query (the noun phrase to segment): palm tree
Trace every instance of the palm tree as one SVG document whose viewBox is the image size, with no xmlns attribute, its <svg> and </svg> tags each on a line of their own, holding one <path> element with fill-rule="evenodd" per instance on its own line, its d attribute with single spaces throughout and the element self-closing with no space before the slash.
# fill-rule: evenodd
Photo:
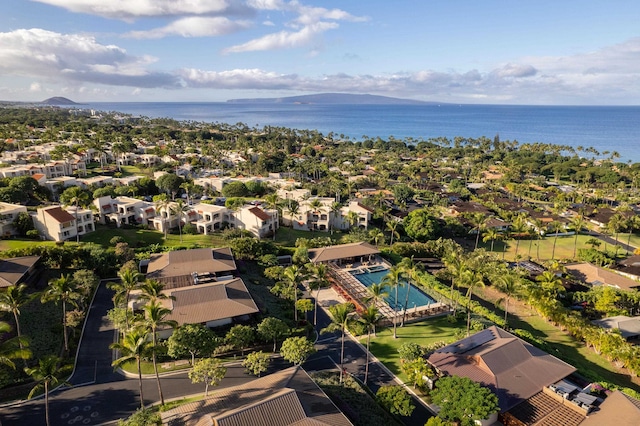
<svg viewBox="0 0 640 426">
<path fill-rule="evenodd" d="M 370 304 L 360 315 L 359 321 L 364 325 L 367 331 L 367 348 L 365 370 L 364 384 L 367 385 L 369 366 L 370 350 L 370 337 L 373 330 L 375 333 L 375 328 L 376 324 L 380 321 L 381 317 L 379 313 L 378 308 Z"/>
<path fill-rule="evenodd" d="M 394 237 L 399 238 L 400 236 L 397 230 L 399 223 L 397 220 L 391 220 L 386 223 L 387 228 L 390 232 L 390 244 L 388 245 L 392 246 L 393 245 Z"/>
<path fill-rule="evenodd" d="M 377 229 L 372 229 L 370 232 L 370 237 L 373 238 L 373 239 L 377 249 L 378 248 L 380 241 L 384 242 L 385 235 L 384 234 L 381 230 Z"/>
<path fill-rule="evenodd" d="M 329 307 L 329 311 L 332 317 L 332 322 L 325 328 L 321 330 L 321 334 L 341 330 L 341 341 L 340 364 L 340 383 L 342 383 L 344 370 L 344 344 L 347 325 L 351 315 L 355 310 L 353 303 L 344 303 L 342 304 L 333 305 Z"/>
<path fill-rule="evenodd" d="M 578 236 L 585 225 L 586 221 L 585 221 L 583 216 L 582 215 L 578 215 L 572 219 L 571 224 L 574 229 L 575 234 L 574 241 L 574 249 L 573 256 L 574 260 L 576 258 L 577 248 L 577 244 Z"/>
<path fill-rule="evenodd" d="M 515 239 L 516 239 L 516 246 L 515 250 L 514 259 L 517 260 L 518 256 L 519 246 L 521 238 L 521 234 L 526 231 L 526 224 L 523 216 L 519 214 L 511 224 L 511 229 Z"/>
<path fill-rule="evenodd" d="M 152 344 L 151 348 L 152 352 L 152 361 L 157 382 L 158 389 L 162 406 L 164 403 L 164 399 L 160 380 L 157 367 L 156 355 L 157 345 L 157 331 L 159 328 L 170 327 L 175 328 L 179 324 L 173 320 L 167 320 L 166 318 L 171 312 L 171 310 L 166 308 L 156 300 L 155 300 L 144 306 L 145 320 L 145 325 L 151 333 L 152 340 Z"/>
<path fill-rule="evenodd" d="M 317 322 L 317 310 L 319 294 L 320 289 L 327 286 L 328 284 L 326 265 L 319 263 L 314 265 L 310 264 L 311 279 L 308 283 L 310 291 L 316 290 L 316 294 L 314 306 L 314 318 L 313 322 L 315 326 Z"/>
<path fill-rule="evenodd" d="M 397 338 L 397 325 L 398 303 L 398 288 L 404 285 L 404 283 L 402 280 L 402 276 L 404 272 L 398 264 L 389 269 L 388 273 L 384 277 L 381 282 L 384 285 L 395 290 L 394 305 L 393 331 L 393 335 L 394 339 Z"/>
<path fill-rule="evenodd" d="M 389 296 L 388 292 L 386 290 L 386 285 L 382 283 L 372 283 L 367 289 L 371 294 L 365 297 L 365 303 L 372 303 L 375 307 L 379 303 L 383 302 L 385 298 Z"/>
<path fill-rule="evenodd" d="M 468 214 L 468 219 L 475 228 L 477 233 L 476 236 L 475 245 L 474 249 L 477 249 L 480 237 L 481 231 L 483 227 L 487 220 L 486 216 L 482 213 L 474 213 L 469 215 Z"/>
<path fill-rule="evenodd" d="M 330 220 L 329 222 L 331 234 L 333 234 L 333 224 L 335 220 L 335 219 L 339 214 L 340 213 L 342 208 L 342 204 L 338 201 L 336 201 L 331 204 L 330 209 Z"/>
<path fill-rule="evenodd" d="M 182 199 L 179 199 L 173 203 L 171 209 L 170 207 L 171 214 L 178 216 L 178 223 L 180 239 L 180 242 L 182 242 L 182 218 L 191 210 L 191 206 L 185 203 Z"/>
<path fill-rule="evenodd" d="M 120 357 L 112 362 L 113 367 L 118 368 L 129 361 L 135 360 L 138 372 L 139 386 L 139 391 L 141 408 L 144 408 L 144 402 L 142 382 L 141 362 L 142 358 L 148 351 L 150 343 L 147 339 L 149 338 L 147 331 L 139 327 L 131 330 L 118 342 L 111 344 L 109 348 L 118 350 Z"/>
<path fill-rule="evenodd" d="M 552 251 L 552 259 L 555 259 L 555 250 L 558 236 L 559 232 L 563 229 L 563 224 L 558 221 L 555 220 L 550 223 L 550 226 L 555 235 L 554 240 Z"/>
<path fill-rule="evenodd" d="M 625 219 L 620 213 L 615 213 L 609 220 L 607 224 L 607 230 L 614 234 L 615 244 L 615 254 L 617 257 L 619 243 L 618 238 L 619 233 L 624 225 Z"/>
<path fill-rule="evenodd" d="M 359 223 L 359 216 L 357 212 L 353 211 L 349 211 L 346 216 L 346 219 L 349 224 L 351 228 L 355 226 Z"/>
<path fill-rule="evenodd" d="M 298 287 L 300 283 L 301 283 L 306 279 L 306 275 L 304 269 L 296 265 L 292 265 L 284 269 L 283 276 L 284 281 L 292 292 L 294 297 L 294 319 L 296 323 L 298 322 L 297 307 L 296 309 Z"/>
<path fill-rule="evenodd" d="M 147 279 L 140 286 L 141 293 L 139 297 L 141 300 L 145 300 L 151 302 L 156 301 L 160 299 L 174 299 L 174 296 L 167 296 L 164 292 L 163 294 L 165 284 L 157 280 Z"/>
<path fill-rule="evenodd" d="M 496 276 L 495 287 L 505 295 L 503 299 L 505 303 L 504 323 L 506 328 L 508 323 L 508 315 L 510 298 L 519 293 L 522 285 L 522 279 L 521 275 L 514 271 L 509 271 L 501 270 L 499 275 Z"/>
<path fill-rule="evenodd" d="M 153 200 L 155 205 L 155 209 L 156 213 L 159 213 L 162 218 L 163 227 L 164 233 L 164 238 L 166 241 L 167 235 L 167 218 L 170 214 L 171 210 L 169 207 L 170 205 L 170 201 L 168 198 L 167 194 L 160 194 L 153 197 Z"/>
<path fill-rule="evenodd" d="M 477 272 L 473 272 L 469 270 L 466 276 L 464 284 L 467 288 L 467 292 L 465 296 L 467 299 L 467 336 L 471 335 L 470 334 L 471 318 L 471 308 L 472 296 L 476 288 L 480 287 L 484 287 L 484 282 L 482 274 Z"/>
<path fill-rule="evenodd" d="M 80 294 L 76 285 L 72 278 L 68 275 L 63 274 L 60 278 L 49 282 L 49 285 L 42 295 L 41 300 L 44 303 L 49 301 L 62 302 L 62 321 L 63 325 L 64 347 L 65 352 L 68 352 L 67 319 L 66 310 L 67 302 L 75 303 L 75 300 L 80 299 Z"/>
<path fill-rule="evenodd" d="M 489 241 L 491 241 L 490 251 L 493 252 L 494 246 L 495 241 L 499 238 L 499 234 L 496 228 L 491 227 L 487 229 L 482 239 L 485 243 Z"/>
<path fill-rule="evenodd" d="M 24 337 L 14 337 L 0 342 L 0 364 L 5 365 L 11 368 L 15 368 L 15 365 L 12 360 L 15 359 L 21 359 L 26 360 L 30 358 L 32 354 L 30 350 L 25 347 L 29 345 Z M 6 322 L 0 321 L 0 336 L 7 335 L 11 330 L 11 326 Z"/>
<path fill-rule="evenodd" d="M 142 274 L 133 269 L 128 268 L 126 269 L 122 269 L 118 274 L 120 281 L 118 282 L 112 282 L 108 284 L 109 288 L 115 291 L 113 299 L 115 305 L 120 305 L 124 304 L 125 309 L 128 310 L 129 298 L 132 291 L 138 288 L 140 284 L 139 282 Z M 128 318 L 127 314 L 126 321 L 127 330 L 129 327 Z"/>
<path fill-rule="evenodd" d="M 36 294 L 26 294 L 27 287 L 25 283 L 15 287 L 15 285 L 7 287 L 4 292 L 0 292 L 0 311 L 9 312 L 13 314 L 16 326 L 16 330 L 19 346 L 21 350 L 23 349 L 21 329 L 19 320 L 20 312 L 20 308 L 29 302 L 37 296 Z M 25 368 L 26 366 L 26 359 L 25 361 Z"/>
<path fill-rule="evenodd" d="M 422 265 L 418 263 L 414 262 L 413 257 L 409 258 L 404 257 L 400 263 L 400 267 L 402 268 L 404 274 L 412 281 L 417 284 L 420 279 L 420 274 L 422 270 Z M 404 326 L 404 322 L 405 322 L 411 284 L 407 282 L 407 290 L 405 296 L 405 300 L 403 310 L 403 315 L 401 323 L 401 327 Z"/>
<path fill-rule="evenodd" d="M 49 396 L 50 388 L 59 384 L 69 384 L 65 381 L 61 382 L 58 376 L 64 374 L 66 369 L 65 367 L 59 368 L 60 358 L 50 355 L 39 360 L 39 362 L 37 366 L 33 368 L 26 368 L 25 371 L 28 375 L 32 377 L 38 382 L 34 388 L 33 387 L 27 398 L 31 399 L 36 392 L 43 388 L 44 389 L 45 403 L 45 417 L 46 425 L 50 426 L 49 407 Z"/>
<path fill-rule="evenodd" d="M 296 221 L 295 217 L 299 214 L 300 210 L 300 206 L 298 202 L 294 200 L 288 200 L 287 211 L 291 222 L 291 226 L 293 229 L 293 223 L 295 219 Z"/>
</svg>

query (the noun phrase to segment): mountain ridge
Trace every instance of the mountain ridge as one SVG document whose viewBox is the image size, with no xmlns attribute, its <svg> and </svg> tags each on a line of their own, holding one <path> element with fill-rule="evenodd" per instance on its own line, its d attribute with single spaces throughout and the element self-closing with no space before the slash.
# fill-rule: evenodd
<svg viewBox="0 0 640 426">
<path fill-rule="evenodd" d="M 52 97 L 40 102 L 40 104 L 53 105 L 79 105 L 79 104 L 67 98 L 63 97 Z"/>
<path fill-rule="evenodd" d="M 365 105 L 419 105 L 442 104 L 438 102 L 430 102 L 407 99 L 365 94 L 331 93 L 321 93 L 319 94 L 304 95 L 275 98 L 244 98 L 227 100 L 228 103 L 269 103 L 292 104 L 342 104 Z"/>
</svg>

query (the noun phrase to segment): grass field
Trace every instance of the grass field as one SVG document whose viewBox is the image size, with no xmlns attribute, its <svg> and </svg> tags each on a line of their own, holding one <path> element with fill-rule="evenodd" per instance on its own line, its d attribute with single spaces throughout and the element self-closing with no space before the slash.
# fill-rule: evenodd
<svg viewBox="0 0 640 426">
<path fill-rule="evenodd" d="M 28 239 L 9 239 L 5 240 L 0 240 L 0 250 L 7 250 L 22 249 L 27 247 L 40 246 L 54 246 L 56 243 L 53 241 L 44 241 Z"/>
<path fill-rule="evenodd" d="M 548 260 L 552 259 L 554 241 L 556 237 L 546 237 L 539 240 L 535 240 L 524 239 L 520 241 L 518 249 L 518 255 L 524 259 L 530 257 L 535 260 L 538 256 L 539 251 L 540 260 Z M 563 259 L 573 259 L 575 236 L 561 236 L 557 238 L 554 259 L 558 260 Z M 516 251 L 516 240 L 508 240 L 505 255 L 505 260 L 514 260 Z M 586 242 L 593 237 L 585 235 L 579 235 L 576 245 L 577 249 L 586 248 L 592 248 Z M 505 245 L 503 242 L 496 241 L 494 245 L 494 252 L 501 256 Z M 490 242 L 486 243 L 481 242 L 478 246 L 490 250 L 491 246 Z M 623 234 L 620 234 L 619 241 L 626 243 L 626 235 L 623 239 Z M 606 244 L 606 249 L 613 251 L 614 247 L 610 244 Z M 605 243 L 602 241 L 599 250 L 605 250 Z M 620 247 L 619 252 L 620 256 L 625 253 Z"/>
<path fill-rule="evenodd" d="M 186 246 L 218 247 L 225 245 L 224 241 L 219 234 L 208 235 L 200 234 L 193 235 L 185 234 L 182 235 L 182 243 L 180 240 L 180 235 L 174 234 L 168 234 L 166 239 L 164 239 L 164 234 L 158 231 L 133 228 L 126 229 L 122 228 L 112 228 L 98 225 L 95 232 L 86 235 L 80 238 L 82 242 L 92 242 L 106 247 L 110 246 L 109 242 L 113 237 L 118 236 L 122 237 L 131 247 L 138 247 L 156 244 L 167 247 Z"/>
</svg>

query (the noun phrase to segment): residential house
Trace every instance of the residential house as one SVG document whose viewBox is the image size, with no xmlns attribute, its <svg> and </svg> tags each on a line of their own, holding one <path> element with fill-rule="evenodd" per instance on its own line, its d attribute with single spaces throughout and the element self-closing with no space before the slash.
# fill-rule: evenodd
<svg viewBox="0 0 640 426">
<path fill-rule="evenodd" d="M 365 229 L 367 230 L 372 219 L 373 211 L 372 209 L 364 205 L 359 200 L 351 200 L 347 206 L 342 207 L 338 215 L 333 218 L 333 228 L 344 230 L 351 228 L 351 225 L 348 219 L 349 212 L 355 212 L 358 217 L 357 223 L 354 226 Z"/>
<path fill-rule="evenodd" d="M 199 203 L 193 206 L 193 210 L 198 214 L 194 223 L 197 229 L 197 232 L 207 235 L 217 230 L 220 230 L 224 222 L 229 222 L 229 209 L 223 206 L 214 205 L 212 204 Z"/>
<path fill-rule="evenodd" d="M 44 239 L 59 241 L 63 241 L 75 238 L 77 234 L 75 217 L 71 214 L 63 209 L 59 206 L 51 206 L 37 209 L 36 216 L 32 216 L 35 227 Z"/>
<path fill-rule="evenodd" d="M 593 324 L 609 330 L 618 330 L 623 338 L 628 340 L 640 338 L 640 316 L 632 317 L 624 315 L 615 316 L 592 321 Z"/>
<path fill-rule="evenodd" d="M 349 229 L 351 225 L 348 220 L 348 214 L 352 211 L 357 213 L 358 219 L 354 226 L 367 229 L 371 220 L 373 211 L 356 200 L 351 201 L 348 205 L 342 207 L 336 211 L 332 211 L 332 206 L 336 199 L 329 197 L 311 197 L 300 202 L 297 215 L 293 215 L 287 214 L 283 215 L 283 223 L 292 227 L 297 230 L 314 231 L 329 231 L 333 229 L 337 229 L 344 230 Z"/>
<path fill-rule="evenodd" d="M 618 390 L 615 390 L 602 402 L 598 408 L 588 415 L 587 420 L 586 418 L 579 426 L 637 426 L 640 420 L 640 400 L 633 398 Z"/>
<path fill-rule="evenodd" d="M 25 206 L 14 204 L 2 202 L 0 200 L 0 235 L 5 236 L 17 235 L 17 231 L 13 225 L 13 223 L 20 213 L 27 212 L 27 208 Z"/>
<path fill-rule="evenodd" d="M 467 377 L 491 389 L 497 396 L 502 418 L 516 417 L 507 413 L 533 397 L 542 393 L 544 388 L 556 383 L 577 371 L 574 367 L 543 351 L 498 327 L 492 326 L 466 338 L 437 350 L 427 360 L 440 374 Z M 584 414 L 579 417 L 580 421 L 584 418 Z M 566 425 L 576 424 L 567 421 Z"/>
<path fill-rule="evenodd" d="M 626 277 L 613 271 L 593 265 L 589 263 L 579 263 L 566 266 L 567 271 L 576 279 L 592 286 L 603 285 L 611 286 L 623 290 L 636 290 L 640 289 L 640 281 Z"/>
<path fill-rule="evenodd" d="M 254 380 L 245 384 L 219 390 L 202 400 L 185 404 L 161 414 L 163 424 L 191 426 L 202 425 L 231 426 L 236 425 L 284 426 L 348 426 L 352 425 L 348 418 L 342 413 L 300 366 L 294 366 Z"/>
<path fill-rule="evenodd" d="M 123 224 L 134 225 L 151 225 L 156 216 L 156 211 L 153 203 L 125 196 L 120 196 L 113 198 L 110 196 L 104 196 L 94 199 L 93 204 L 96 208 L 96 215 L 100 224 L 115 224 L 120 228 Z"/>
<path fill-rule="evenodd" d="M 78 207 L 76 212 L 76 206 L 68 206 L 64 209 L 77 220 L 77 234 L 81 236 L 91 232 L 95 231 L 95 227 L 93 211 L 89 209 L 85 208 Z"/>
<path fill-rule="evenodd" d="M 229 214 L 229 226 L 247 230 L 258 238 L 262 238 L 273 235 L 279 227 L 279 217 L 277 209 L 263 209 L 258 206 L 247 205 L 234 212 Z"/>
</svg>

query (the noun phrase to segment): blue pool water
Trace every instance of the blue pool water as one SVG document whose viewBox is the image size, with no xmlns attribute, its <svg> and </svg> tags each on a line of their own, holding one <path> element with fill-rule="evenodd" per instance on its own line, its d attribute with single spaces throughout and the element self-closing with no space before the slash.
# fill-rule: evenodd
<svg viewBox="0 0 640 426">
<path fill-rule="evenodd" d="M 436 303 L 436 301 L 423 292 L 418 288 L 411 284 L 408 287 L 406 284 L 398 289 L 398 302 L 396 305 L 395 294 L 395 289 L 386 288 L 385 291 L 389 294 L 385 299 L 389 306 L 397 311 L 401 311 L 403 309 L 406 296 L 406 293 L 409 292 L 409 296 L 407 306 L 407 310 L 419 306 L 424 306 Z M 375 283 L 376 284 L 382 282 L 383 278 L 388 274 L 388 270 L 386 269 L 381 271 L 357 273 L 353 274 L 355 278 L 363 284 L 368 287 Z"/>
</svg>

